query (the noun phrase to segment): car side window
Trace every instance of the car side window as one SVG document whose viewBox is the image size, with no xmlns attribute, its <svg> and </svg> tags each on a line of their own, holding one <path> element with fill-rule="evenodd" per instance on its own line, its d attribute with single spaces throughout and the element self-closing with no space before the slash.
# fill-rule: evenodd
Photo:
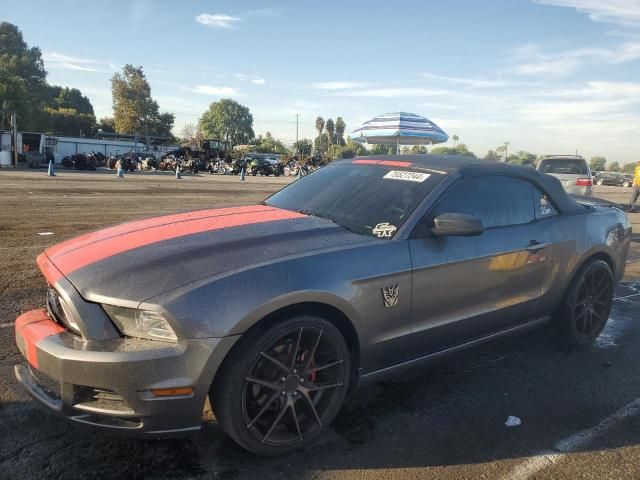
<svg viewBox="0 0 640 480">
<path fill-rule="evenodd" d="M 433 226 L 433 219 L 442 213 L 460 213 L 476 216 L 482 221 L 485 228 L 524 224 L 532 222 L 535 218 L 533 195 L 532 191 L 533 187 L 529 182 L 508 176 L 498 175 L 487 176 L 460 180 L 445 192 L 430 215 L 427 223 Z"/>
<path fill-rule="evenodd" d="M 546 218 L 554 216 L 558 214 L 556 209 L 551 202 L 546 194 L 542 192 L 537 188 L 533 187 L 534 204 L 535 212 L 535 217 L 537 220 Z"/>
</svg>

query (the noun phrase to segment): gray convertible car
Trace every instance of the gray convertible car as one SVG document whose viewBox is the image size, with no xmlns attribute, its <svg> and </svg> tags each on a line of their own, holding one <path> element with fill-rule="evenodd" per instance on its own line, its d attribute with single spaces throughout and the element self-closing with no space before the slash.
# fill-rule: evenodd
<svg viewBox="0 0 640 480">
<path fill-rule="evenodd" d="M 46 308 L 25 313 L 16 320 L 16 341 L 26 361 L 14 368 L 18 380 L 41 403 L 73 421 L 112 430 L 149 435 L 173 435 L 199 430 L 207 397 L 221 428 L 239 444 L 252 452 L 271 456 L 304 446 L 332 421 L 349 392 L 359 384 L 501 336 L 518 333 L 551 321 L 571 346 L 588 347 L 604 328 L 611 307 L 614 285 L 623 277 L 631 230 L 625 213 L 608 202 L 568 197 L 558 179 L 531 169 L 456 157 L 402 155 L 398 157 L 372 157 L 336 162 L 296 181 L 258 205 L 191 212 L 132 222 L 90 233 L 49 248 L 38 257 L 38 265 L 50 285 Z"/>
</svg>

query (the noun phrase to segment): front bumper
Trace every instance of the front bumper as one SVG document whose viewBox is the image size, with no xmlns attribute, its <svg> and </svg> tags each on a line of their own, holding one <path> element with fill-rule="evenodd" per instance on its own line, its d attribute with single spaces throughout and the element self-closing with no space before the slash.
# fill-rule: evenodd
<svg viewBox="0 0 640 480">
<path fill-rule="evenodd" d="M 53 411 L 74 421 L 116 431 L 148 435 L 175 435 L 200 429 L 204 404 L 217 369 L 238 337 L 210 338 L 180 341 L 176 344 L 129 338 L 89 341 L 71 333 L 52 320 L 45 309 L 27 312 L 16 320 L 16 343 L 27 362 L 15 366 L 15 377 L 35 399 Z M 192 387 L 192 394 L 157 397 L 150 392 L 155 389 L 169 389 Z"/>
</svg>

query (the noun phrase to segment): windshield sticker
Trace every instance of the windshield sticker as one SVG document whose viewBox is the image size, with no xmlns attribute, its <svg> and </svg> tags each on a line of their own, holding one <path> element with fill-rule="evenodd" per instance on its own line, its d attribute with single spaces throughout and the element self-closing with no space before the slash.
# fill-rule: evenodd
<svg viewBox="0 0 640 480">
<path fill-rule="evenodd" d="M 421 183 L 430 177 L 431 174 L 412 171 L 398 171 L 392 170 L 387 173 L 383 178 L 388 179 L 406 181 Z"/>
<path fill-rule="evenodd" d="M 380 238 L 390 238 L 397 229 L 397 227 L 388 223 L 387 221 L 383 223 L 378 223 L 372 231 L 372 233 Z"/>
</svg>

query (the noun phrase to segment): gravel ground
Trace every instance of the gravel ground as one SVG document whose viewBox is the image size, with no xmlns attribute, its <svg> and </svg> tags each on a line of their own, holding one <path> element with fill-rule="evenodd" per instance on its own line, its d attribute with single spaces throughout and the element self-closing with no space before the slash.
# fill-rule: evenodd
<svg viewBox="0 0 640 480">
<path fill-rule="evenodd" d="M 536 478 L 640 478 L 640 348 L 640 235 L 636 233 L 624 284 L 618 290 L 611 319 L 601 339 L 591 351 L 573 352 L 563 349 L 546 329 L 481 347 L 426 368 L 360 389 L 313 448 L 281 458 L 263 460 L 246 453 L 225 437 L 212 420 L 194 437 L 176 440 L 143 440 L 122 438 L 74 425 L 55 417 L 31 400 L 13 380 L 12 366 L 20 357 L 13 338 L 13 320 L 22 312 L 43 305 L 45 284 L 35 265 L 35 256 L 48 246 L 81 233 L 122 221 L 186 210 L 255 203 L 287 183 L 290 179 L 250 177 L 243 183 L 236 177 L 185 176 L 179 181 L 169 175 L 133 174 L 119 180 L 111 173 L 60 172 L 56 178 L 48 178 L 41 172 L 0 171 L 0 393 L 0 478 L 106 479 L 115 478 L 325 479 Z M 595 194 L 621 203 L 627 200 L 631 189 L 597 186 Z M 520 417 L 522 425 L 508 429 L 504 423 L 509 415 Z M 640 232 L 640 213 L 630 215 L 636 232 Z"/>
</svg>

